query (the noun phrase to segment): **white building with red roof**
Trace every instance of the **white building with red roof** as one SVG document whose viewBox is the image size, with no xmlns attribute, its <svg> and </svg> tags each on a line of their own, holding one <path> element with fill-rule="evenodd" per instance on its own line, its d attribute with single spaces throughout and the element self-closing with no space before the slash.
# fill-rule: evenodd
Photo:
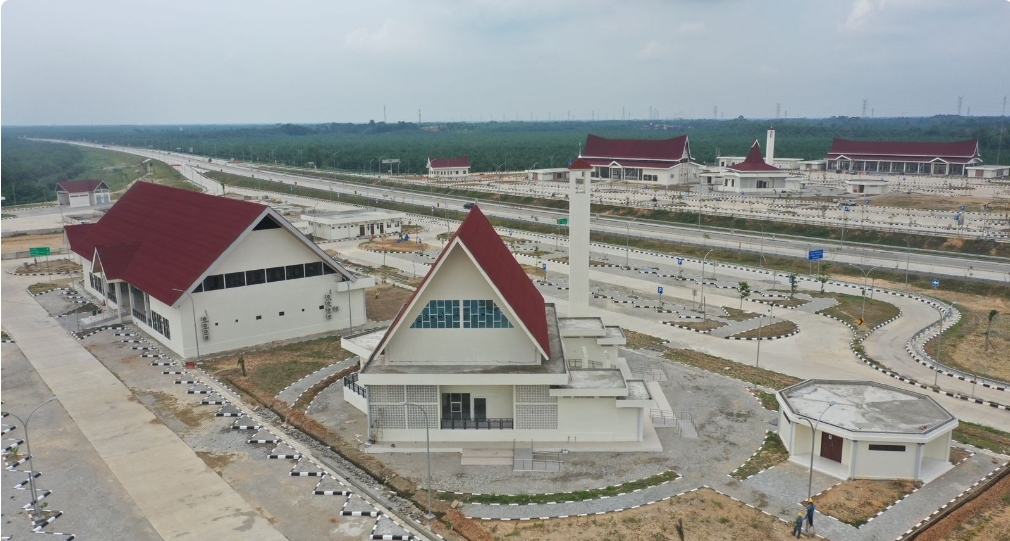
<svg viewBox="0 0 1010 541">
<path fill-rule="evenodd" d="M 428 177 L 438 179 L 457 179 L 467 177 L 470 173 L 470 169 L 471 165 L 468 157 L 462 156 L 463 157 L 445 158 L 429 157 L 427 161 Z"/>
<path fill-rule="evenodd" d="M 697 182 L 698 165 L 692 161 L 688 136 L 684 135 L 672 138 L 656 140 L 648 139 L 609 139 L 590 134 L 582 151 L 580 157 L 593 167 L 592 178 L 601 181 L 620 181 L 661 185 L 679 185 Z"/>
<path fill-rule="evenodd" d="M 767 163 L 762 156 L 759 142 L 755 139 L 748 154 L 741 162 L 733 164 L 725 168 L 710 169 L 701 173 L 702 184 L 708 185 L 715 191 L 746 193 L 777 193 L 795 191 L 802 189 L 802 178 L 794 177 L 787 171 Z"/>
<path fill-rule="evenodd" d="M 608 442 L 640 442 L 650 426 L 646 412 L 655 405 L 646 383 L 632 378 L 617 348 L 626 342 L 620 327 L 605 326 L 599 317 L 561 317 L 553 303 L 548 304 L 478 207 L 474 206 L 389 328 L 345 339 L 341 345 L 363 358 L 361 371 L 345 380 L 344 398 L 368 415 L 369 438 L 378 444 L 424 441 L 426 422 L 432 441 L 451 442 L 493 441 Z"/>
<path fill-rule="evenodd" d="M 977 139 L 952 142 L 904 142 L 882 141 L 857 141 L 835 138 L 826 157 L 828 170 L 835 170 L 839 172 L 862 172 L 937 175 L 965 175 L 967 166 L 974 166 L 982 163 Z"/>
<path fill-rule="evenodd" d="M 131 322 L 173 352 L 186 358 L 344 329 L 366 323 L 364 292 L 375 280 L 356 276 L 345 269 L 270 207 L 260 204 L 140 182 L 133 185 L 96 223 L 66 226 L 66 232 L 72 252 L 83 266 L 84 288 L 124 322 Z"/>
<path fill-rule="evenodd" d="M 102 205 L 111 203 L 110 189 L 104 181 L 96 179 L 82 179 L 80 180 L 64 180 L 56 184 L 56 198 L 59 206 L 75 208 Z"/>
</svg>

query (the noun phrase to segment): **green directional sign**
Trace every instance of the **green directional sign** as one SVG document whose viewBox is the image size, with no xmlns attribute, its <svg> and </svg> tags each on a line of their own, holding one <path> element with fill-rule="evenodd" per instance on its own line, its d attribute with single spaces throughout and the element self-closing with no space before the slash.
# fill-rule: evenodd
<svg viewBox="0 0 1010 541">
<path fill-rule="evenodd" d="M 34 257 L 41 256 L 48 256 L 51 252 L 49 247 L 30 247 L 29 250 L 30 256 Z"/>
<path fill-rule="evenodd" d="M 568 218 L 558 218 L 557 220 L 557 224 L 560 225 L 567 225 L 568 223 Z"/>
</svg>

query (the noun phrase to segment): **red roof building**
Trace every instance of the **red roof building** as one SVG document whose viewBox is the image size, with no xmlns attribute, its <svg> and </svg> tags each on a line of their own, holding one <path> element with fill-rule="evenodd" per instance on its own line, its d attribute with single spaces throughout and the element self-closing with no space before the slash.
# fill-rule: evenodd
<svg viewBox="0 0 1010 541">
<path fill-rule="evenodd" d="M 580 158 L 593 167 L 592 178 L 603 180 L 655 183 L 660 185 L 685 184 L 697 180 L 697 166 L 692 161 L 689 143 L 687 135 L 661 140 L 637 139 L 611 139 L 589 134 Z"/>
<path fill-rule="evenodd" d="M 78 180 L 66 180 L 56 183 L 56 198 L 59 205 L 66 207 L 83 207 L 107 204 L 111 202 L 110 189 L 104 181 L 97 179 L 82 179 Z"/>
<path fill-rule="evenodd" d="M 965 167 L 982 163 L 977 139 L 952 142 L 899 142 L 877 141 L 857 141 L 835 138 L 826 157 L 828 170 L 860 172 L 938 175 L 965 175 Z"/>
<path fill-rule="evenodd" d="M 65 227 L 71 250 L 84 267 L 87 291 L 103 300 L 117 319 L 131 320 L 181 355 L 196 353 L 196 339 L 184 329 L 193 328 L 192 314 L 202 310 L 201 321 L 208 325 L 198 345 L 203 353 L 220 351 L 335 329 L 352 324 L 350 319 L 323 318 L 318 314 L 320 303 L 329 292 L 331 304 L 357 302 L 358 318 L 364 323 L 364 300 L 350 300 L 350 295 L 367 284 L 347 271 L 270 207 L 261 204 L 140 182 L 134 184 L 97 222 Z"/>
<path fill-rule="evenodd" d="M 786 171 L 767 163 L 762 154 L 759 142 L 755 140 L 745 158 L 741 161 L 724 168 L 705 169 L 700 174 L 702 184 L 710 185 L 713 190 L 725 192 L 733 192 L 743 195 L 750 193 L 781 193 L 795 191 L 802 189 L 802 183 L 800 177 L 793 177 Z"/>
<path fill-rule="evenodd" d="M 427 164 L 428 174 L 429 178 L 449 179 L 465 177 L 469 175 L 471 165 L 468 157 L 464 156 L 463 157 L 445 158 L 429 157 Z"/>
</svg>

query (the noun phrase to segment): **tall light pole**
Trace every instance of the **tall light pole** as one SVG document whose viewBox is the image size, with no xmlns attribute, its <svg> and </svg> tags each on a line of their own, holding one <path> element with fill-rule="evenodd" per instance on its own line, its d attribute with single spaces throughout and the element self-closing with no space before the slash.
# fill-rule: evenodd
<svg viewBox="0 0 1010 541">
<path fill-rule="evenodd" d="M 630 264 L 630 224 L 635 222 L 637 218 L 633 218 L 630 222 L 626 222 L 626 263 L 625 267 L 629 270 L 631 269 Z"/>
<path fill-rule="evenodd" d="M 171 287 L 172 290 L 183 293 L 189 298 L 191 305 L 191 309 L 193 321 L 197 363 L 200 364 L 201 360 L 199 346 L 199 340 L 200 340 L 197 323 L 195 309 L 195 302 L 189 292 Z"/>
<path fill-rule="evenodd" d="M 704 289 L 705 284 L 704 280 L 705 264 L 708 256 L 714 249 L 707 252 L 703 258 L 702 262 L 701 275 L 701 303 L 703 315 L 703 321 L 707 320 L 706 303 L 705 304 Z"/>
<path fill-rule="evenodd" d="M 811 423 L 810 419 L 805 417 L 804 419 L 811 427 L 811 453 L 808 483 L 808 501 L 811 497 L 812 491 L 812 479 L 814 455 L 814 448 L 816 429 L 824 414 L 832 406 L 836 405 L 836 401 L 829 401 L 828 405 L 817 418 L 816 423 Z"/>
<path fill-rule="evenodd" d="M 409 406 L 413 406 L 419 409 L 423 415 L 425 420 L 426 440 L 427 470 L 427 488 L 428 502 L 426 518 L 430 521 L 434 516 L 431 511 L 431 474 L 430 451 L 430 427 L 427 414 L 423 407 L 415 403 L 407 402 L 403 402 L 402 405 Z"/>
<path fill-rule="evenodd" d="M 905 289 L 908 290 L 908 275 L 909 271 L 910 249 L 910 244 L 907 239 L 903 239 L 907 246 L 906 257 L 905 281 Z"/>
<path fill-rule="evenodd" d="M 29 414 L 25 420 L 23 420 L 15 414 L 9 412 L 5 412 L 20 421 L 25 431 L 25 438 L 26 450 L 29 466 L 29 481 L 31 496 L 31 518 L 35 526 L 37 497 L 36 486 L 34 481 L 35 475 L 33 463 L 33 459 L 30 447 L 29 430 L 29 422 L 36 411 L 43 406 L 57 399 L 58 398 L 54 395 L 34 408 Z"/>
<path fill-rule="evenodd" d="M 860 319 L 864 319 L 865 313 L 865 302 L 867 291 L 867 280 L 870 273 L 874 270 L 880 267 L 879 265 L 871 268 L 867 271 L 865 271 L 860 267 L 854 264 L 848 264 L 848 265 L 858 269 L 863 274 L 864 278 L 863 288 L 862 293 L 862 302 Z"/>
<path fill-rule="evenodd" d="M 942 309 L 939 305 L 935 307 L 939 315 L 937 340 L 936 357 L 934 364 L 934 387 L 936 387 L 938 383 L 938 379 L 939 367 L 941 359 L 941 348 L 942 342 L 943 322 L 944 314 Z M 950 306 L 952 308 L 954 303 L 952 302 Z"/>
</svg>

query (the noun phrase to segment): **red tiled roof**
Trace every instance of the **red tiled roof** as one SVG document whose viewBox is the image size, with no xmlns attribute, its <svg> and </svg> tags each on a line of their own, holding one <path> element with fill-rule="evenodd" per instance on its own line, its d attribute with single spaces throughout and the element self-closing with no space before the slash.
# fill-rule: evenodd
<svg viewBox="0 0 1010 541">
<path fill-rule="evenodd" d="M 580 158 L 592 166 L 606 166 L 615 163 L 622 167 L 631 167 L 657 169 L 669 169 L 677 165 L 679 162 L 665 161 L 651 161 L 645 160 L 623 159 L 587 158 Z"/>
<path fill-rule="evenodd" d="M 594 166 L 586 160 L 582 158 L 578 158 L 568 165 L 568 170 L 591 170 Z"/>
<path fill-rule="evenodd" d="M 978 140 L 974 139 L 952 142 L 905 142 L 883 141 L 855 141 L 835 138 L 829 150 L 827 159 L 837 158 L 841 154 L 857 160 L 862 155 L 884 156 L 889 160 L 898 157 L 912 157 L 929 159 L 940 157 L 945 159 L 952 158 L 961 158 L 966 161 L 978 156 Z"/>
<path fill-rule="evenodd" d="M 632 139 L 609 139 L 590 134 L 587 137 L 585 148 L 582 153 L 583 157 L 621 159 L 668 160 L 677 161 L 690 158 L 688 136 L 684 135 L 672 138 L 659 140 L 649 139 L 644 140 Z"/>
<path fill-rule="evenodd" d="M 109 189 L 107 185 L 104 184 L 104 181 L 97 179 L 82 179 L 80 180 L 65 180 L 57 183 L 57 187 L 68 193 L 84 193 L 93 191 L 100 186 L 105 185 L 103 189 Z"/>
<path fill-rule="evenodd" d="M 759 142 L 755 140 L 744 161 L 729 167 L 732 170 L 745 172 L 766 171 L 772 172 L 776 171 L 780 171 L 780 169 L 771 165 L 767 164 L 762 156 Z"/>
<path fill-rule="evenodd" d="M 137 182 L 96 223 L 67 226 L 66 230 L 71 250 L 91 261 L 97 248 L 103 266 L 110 274 L 110 278 L 125 280 L 166 304 L 173 305 L 183 294 L 173 289 L 188 290 L 237 238 L 269 210 L 264 205 L 167 187 L 145 182 Z"/>
<path fill-rule="evenodd" d="M 837 154 L 835 155 L 829 155 L 827 159 L 836 159 L 843 156 L 851 160 L 872 161 L 886 161 L 920 163 L 934 162 L 940 160 L 944 162 L 956 164 L 966 164 L 977 158 L 971 157 L 929 156 L 907 156 L 859 154 Z M 980 162 L 982 160 L 976 159 Z"/>
<path fill-rule="evenodd" d="M 470 167 L 469 157 L 463 156 L 462 157 L 446 158 L 441 158 L 429 157 L 430 166 L 431 168 L 466 167 Z"/>
<path fill-rule="evenodd" d="M 477 264 L 484 272 L 512 310 L 519 318 L 523 327 L 531 334 L 546 357 L 551 355 L 544 299 L 501 239 L 479 207 L 474 205 L 446 246 L 451 247 L 457 238 L 472 255 Z M 439 267 L 440 262 L 451 250 L 445 249 L 439 255 L 413 293 L 396 315 L 372 356 L 380 354 L 398 324 Z"/>
</svg>

